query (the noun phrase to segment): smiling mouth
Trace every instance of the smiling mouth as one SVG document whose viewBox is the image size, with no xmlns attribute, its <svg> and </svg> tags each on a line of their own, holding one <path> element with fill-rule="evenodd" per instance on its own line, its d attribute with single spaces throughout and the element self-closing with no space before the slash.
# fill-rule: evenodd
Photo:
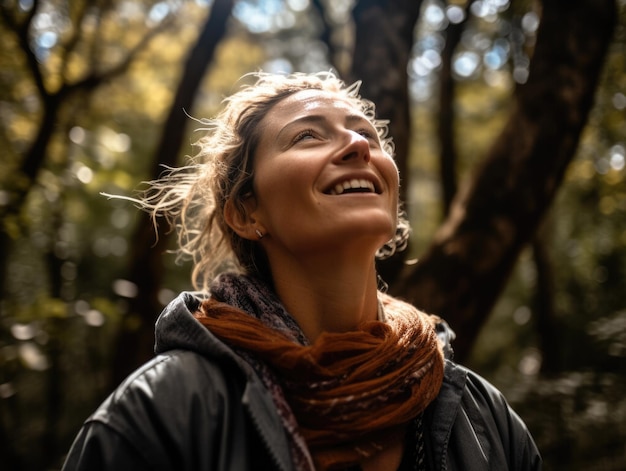
<svg viewBox="0 0 626 471">
<path fill-rule="evenodd" d="M 373 182 L 363 179 L 351 179 L 337 184 L 327 192 L 331 195 L 339 195 L 353 193 L 376 193 L 376 189 Z"/>
</svg>

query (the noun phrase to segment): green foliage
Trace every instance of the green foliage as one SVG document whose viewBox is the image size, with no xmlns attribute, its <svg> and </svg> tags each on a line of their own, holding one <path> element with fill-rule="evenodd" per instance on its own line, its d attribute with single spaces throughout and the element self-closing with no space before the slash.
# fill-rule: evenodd
<svg viewBox="0 0 626 471">
<path fill-rule="evenodd" d="M 626 385 L 623 374 L 589 371 L 564 373 L 555 378 L 522 378 L 509 392 L 509 398 L 514 401 L 517 410 L 525 419 L 536 440 L 541 446 L 542 452 L 547 469 L 557 470 L 583 469 L 609 471 L 623 469 L 626 453 L 623 446 L 623 438 L 626 434 L 626 400 L 623 395 Z"/>
<path fill-rule="evenodd" d="M 626 125 L 624 118 L 624 56 L 626 8 L 622 4 L 620 12 L 621 21 L 605 66 L 595 105 L 574 161 L 568 170 L 564 184 L 542 230 L 542 243 L 547 246 L 553 273 L 553 303 L 556 332 L 549 340 L 557 352 L 560 372 L 551 376 L 540 375 L 542 358 L 536 326 L 537 314 L 533 299 L 537 281 L 537 271 L 530 251 L 524 254 L 508 287 L 477 343 L 471 363 L 499 386 L 527 423 L 543 453 L 547 469 L 562 470 L 571 469 L 612 470 L 623 469 L 626 459 L 623 443 L 626 437 L 625 421 L 626 407 L 625 394 L 626 352 L 624 335 L 626 318 L 623 282 L 626 276 L 626 182 L 624 140 Z"/>
<path fill-rule="evenodd" d="M 129 202 L 104 198 L 101 192 L 130 195 L 145 178 L 188 51 L 208 10 L 205 2 L 178 1 L 172 24 L 134 57 L 128 70 L 97 87 L 69 98 L 62 106 L 45 163 L 20 212 L 1 221 L 12 242 L 0 304 L 0 430 L 4 439 L 0 452 L 28 470 L 55 466 L 82 422 L 105 395 L 117 328 L 135 322 L 128 309 L 129 286 L 124 284 L 138 210 Z M 539 374 L 542 359 L 533 315 L 537 273 L 530 252 L 524 254 L 474 353 L 470 364 L 500 387 L 528 423 L 546 457 L 547 469 L 624 469 L 626 340 L 623 282 L 626 277 L 626 191 L 624 159 L 626 67 L 624 55 L 626 8 L 621 2 L 621 23 L 606 67 L 591 120 L 544 229 L 555 276 L 554 301 L 558 331 L 557 344 L 562 371 L 550 378 Z M 159 21 L 165 2 L 140 1 L 106 2 L 106 9 L 80 9 L 91 3 L 43 1 L 39 26 L 30 32 L 34 44 L 47 32 L 57 36 L 52 46 L 36 48 L 47 92 L 115 66 Z M 195 105 L 194 117 L 211 117 L 242 74 L 254 70 L 309 70 L 330 68 L 324 45 L 317 40 L 320 19 L 298 2 L 277 2 L 282 20 L 261 31 L 241 15 L 231 22 L 231 33 L 221 45 Z M 3 20 L 0 35 L 0 169 L 0 206 L 7 204 L 10 191 L 26 183 L 16 173 L 41 121 L 42 98 L 17 38 Z M 503 124 L 515 83 L 513 57 L 499 68 L 457 78 L 457 138 L 460 157 L 459 178 L 464 180 L 487 150 Z M 409 209 L 413 223 L 413 256 L 419 257 L 441 220 L 435 116 L 437 104 L 431 87 L 424 95 L 417 93 L 413 111 L 414 139 L 406 184 L 410 185 Z M 167 280 L 160 293 L 163 305 L 178 291 L 189 288 L 188 267 L 174 265 L 174 256 L 166 256 Z M 475 20 L 470 26 L 472 34 L 488 47 L 503 37 L 501 23 Z M 443 26 L 422 26 L 430 36 L 418 31 L 416 51 L 437 47 Z M 54 436 L 56 456 L 34 456 L 31 450 L 48 437 Z M 348 28 L 346 11 L 332 10 L 328 17 L 344 37 Z M 523 8 L 498 12 L 503 20 L 515 22 L 531 9 L 524 1 Z M 25 16 L 16 2 L 4 2 L 1 7 L 21 21 Z M 196 135 L 191 132 L 182 154 L 191 154 Z M 476 42 L 468 41 L 458 50 L 475 52 Z M 426 76 L 411 82 L 416 91 L 425 83 Z M 428 83 L 433 86 L 438 69 L 434 67 Z M 530 34 L 524 48 L 533 46 Z"/>
</svg>

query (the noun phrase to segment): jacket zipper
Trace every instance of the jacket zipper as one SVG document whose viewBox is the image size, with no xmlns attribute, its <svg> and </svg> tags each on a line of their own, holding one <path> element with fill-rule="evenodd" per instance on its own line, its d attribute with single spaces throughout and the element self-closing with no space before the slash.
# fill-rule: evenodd
<svg viewBox="0 0 626 471">
<path fill-rule="evenodd" d="M 283 467 L 278 455 L 274 449 L 271 445 L 269 439 L 266 435 L 255 412 L 251 407 L 247 407 L 249 413 L 252 419 L 252 421 L 259 435 L 261 436 L 263 444 L 265 448 L 269 453 L 270 457 L 275 465 L 275 469 L 278 469 L 282 471 L 288 471 Z"/>
</svg>

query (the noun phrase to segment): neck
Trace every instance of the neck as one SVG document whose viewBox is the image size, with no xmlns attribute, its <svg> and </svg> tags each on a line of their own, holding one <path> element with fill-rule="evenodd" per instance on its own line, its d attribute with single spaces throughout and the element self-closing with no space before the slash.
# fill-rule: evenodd
<svg viewBox="0 0 626 471">
<path fill-rule="evenodd" d="M 272 275 L 276 291 L 285 307 L 298 323 L 310 342 L 314 342 L 322 332 L 343 332 L 354 330 L 362 322 L 376 319 L 378 310 L 377 293 L 377 278 L 373 259 L 366 260 L 349 256 L 341 257 L 329 256 L 321 260 L 319 256 L 314 256 L 307 260 L 301 257 L 272 264 Z"/>
</svg>

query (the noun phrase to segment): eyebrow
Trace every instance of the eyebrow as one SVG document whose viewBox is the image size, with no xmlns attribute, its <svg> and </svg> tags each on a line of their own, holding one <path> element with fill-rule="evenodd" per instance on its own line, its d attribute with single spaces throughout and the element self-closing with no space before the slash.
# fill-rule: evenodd
<svg viewBox="0 0 626 471">
<path fill-rule="evenodd" d="M 327 120 L 326 116 L 322 114 L 315 115 L 309 115 L 303 116 L 287 123 L 278 133 L 275 140 L 278 140 L 283 132 L 296 125 L 309 124 L 324 124 Z M 366 123 L 374 129 L 375 127 L 366 117 L 358 114 L 350 114 L 345 116 L 345 120 L 346 124 L 362 123 Z"/>
</svg>

